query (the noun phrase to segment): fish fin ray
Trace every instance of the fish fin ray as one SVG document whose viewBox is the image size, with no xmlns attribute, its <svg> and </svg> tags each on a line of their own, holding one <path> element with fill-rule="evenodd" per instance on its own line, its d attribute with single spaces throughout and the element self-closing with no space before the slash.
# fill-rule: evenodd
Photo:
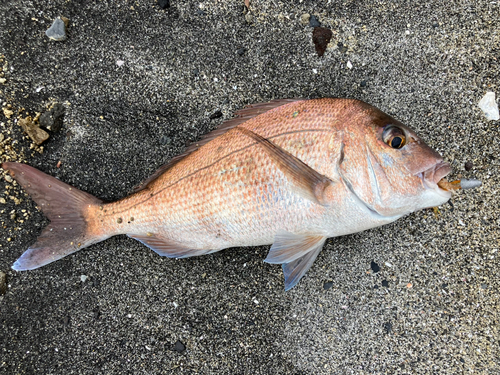
<svg viewBox="0 0 500 375">
<path fill-rule="evenodd" d="M 278 99 L 272 100 L 268 102 L 252 104 L 247 106 L 239 111 L 235 112 L 236 117 L 225 122 L 216 130 L 223 130 L 227 131 L 259 115 L 267 112 L 271 110 L 293 102 L 302 101 L 306 99 L 294 98 L 292 99 Z"/>
<path fill-rule="evenodd" d="M 88 232 L 85 211 L 89 205 L 99 205 L 104 202 L 95 197 L 25 164 L 9 162 L 1 163 L 2 168 L 8 170 L 10 174 L 32 198 L 45 215 L 51 222 L 42 232 L 33 245 L 25 251 L 12 267 L 15 271 L 21 271 L 35 269 L 55 261 L 84 248 L 108 238 L 108 236 L 99 236 Z"/>
<path fill-rule="evenodd" d="M 323 246 L 324 240 L 318 246 L 307 253 L 301 257 L 291 262 L 282 264 L 283 271 L 285 280 L 285 291 L 287 291 L 294 287 L 311 267 L 317 257 Z"/>
<path fill-rule="evenodd" d="M 196 141 L 189 145 L 184 152 L 172 158 L 169 162 L 158 169 L 149 177 L 133 189 L 133 192 L 141 191 L 146 188 L 146 186 L 183 159 L 214 139 L 243 123 L 255 117 L 268 111 L 286 104 L 304 100 L 305 99 L 281 99 L 273 100 L 269 102 L 250 105 L 239 111 L 235 112 L 236 117 L 224 122 L 214 130 L 206 134 L 198 141 Z"/>
<path fill-rule="evenodd" d="M 156 234 L 143 235 L 133 234 L 128 234 L 128 236 L 139 241 L 143 244 L 151 249 L 161 256 L 165 256 L 171 258 L 185 258 L 195 256 L 203 255 L 213 250 L 198 249 L 194 249 L 185 246 L 177 241 L 166 238 L 162 238 Z"/>
<path fill-rule="evenodd" d="M 322 247 L 326 239 L 326 236 L 315 234 L 295 234 L 283 230 L 279 230 L 276 235 L 273 243 L 265 260 L 266 263 L 277 264 L 288 263 L 292 262 L 318 247 L 318 246 Z"/>
<path fill-rule="evenodd" d="M 321 174 L 287 151 L 265 138 L 243 127 L 239 127 L 237 130 L 255 140 L 267 153 L 276 163 L 278 167 L 290 180 L 296 192 L 303 197 L 321 205 L 327 205 L 327 201 L 325 197 L 326 190 L 332 186 L 336 182 Z"/>
</svg>

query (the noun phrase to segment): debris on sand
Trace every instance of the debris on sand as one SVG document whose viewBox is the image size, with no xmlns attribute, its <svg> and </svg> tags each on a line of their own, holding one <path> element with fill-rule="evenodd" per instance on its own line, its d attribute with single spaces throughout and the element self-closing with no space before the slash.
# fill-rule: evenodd
<svg viewBox="0 0 500 375">
<path fill-rule="evenodd" d="M 499 120 L 500 118 L 499 109 L 497 104 L 495 100 L 495 93 L 493 92 L 487 92 L 478 104 L 479 108 L 483 111 L 488 121 Z"/>
<path fill-rule="evenodd" d="M 313 31 L 313 42 L 315 46 L 316 51 L 319 57 L 323 56 L 324 53 L 331 39 L 333 34 L 331 30 L 327 28 L 321 27 L 315 27 Z"/>
<path fill-rule="evenodd" d="M 66 30 L 67 27 L 69 23 L 68 19 L 64 17 L 59 17 L 54 20 L 54 21 L 50 28 L 46 30 L 46 36 L 55 41 L 63 41 L 67 39 Z"/>
<path fill-rule="evenodd" d="M 58 132 L 61 128 L 63 124 L 64 115 L 65 113 L 65 109 L 63 105 L 59 103 L 55 103 L 50 110 L 42 114 L 39 119 L 40 126 L 45 128 L 53 132 Z"/>
<path fill-rule="evenodd" d="M 19 119 L 18 123 L 27 134 L 31 138 L 35 144 L 39 145 L 46 141 L 49 137 L 49 134 L 38 126 L 32 119 L 30 115 L 29 117 Z"/>
</svg>

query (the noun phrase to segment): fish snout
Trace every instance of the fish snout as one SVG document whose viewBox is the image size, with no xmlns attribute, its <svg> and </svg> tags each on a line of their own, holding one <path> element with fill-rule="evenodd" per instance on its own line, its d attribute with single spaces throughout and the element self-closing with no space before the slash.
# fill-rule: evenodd
<svg viewBox="0 0 500 375">
<path fill-rule="evenodd" d="M 422 181 L 425 187 L 429 189 L 435 189 L 438 183 L 446 176 L 452 171 L 451 167 L 449 163 L 442 161 L 440 161 L 434 165 L 430 168 L 421 172 L 418 174 Z"/>
</svg>

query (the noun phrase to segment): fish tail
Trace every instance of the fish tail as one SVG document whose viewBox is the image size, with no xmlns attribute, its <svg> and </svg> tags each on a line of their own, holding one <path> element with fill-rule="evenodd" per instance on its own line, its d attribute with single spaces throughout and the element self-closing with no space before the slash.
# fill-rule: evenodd
<svg viewBox="0 0 500 375">
<path fill-rule="evenodd" d="M 95 210 L 95 206 L 101 205 L 102 201 L 91 195 L 62 182 L 36 169 L 25 164 L 6 162 L 1 164 L 2 168 L 9 171 L 10 175 L 22 186 L 37 204 L 50 221 L 50 224 L 46 227 L 38 238 L 35 244 L 25 251 L 12 267 L 15 270 L 19 271 L 35 269 L 57 260 L 86 247 L 110 237 L 99 233 L 94 234 L 90 228 L 87 217 L 90 210 Z"/>
</svg>

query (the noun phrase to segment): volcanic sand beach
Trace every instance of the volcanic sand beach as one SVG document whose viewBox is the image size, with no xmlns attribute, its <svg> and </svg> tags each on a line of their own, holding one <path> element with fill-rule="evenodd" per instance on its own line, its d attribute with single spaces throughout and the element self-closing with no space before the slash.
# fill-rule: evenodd
<svg viewBox="0 0 500 375">
<path fill-rule="evenodd" d="M 349 97 L 366 101 L 408 125 L 453 166 L 452 178 L 478 178 L 484 182 L 481 188 L 459 192 L 436 212 L 431 209 L 416 212 L 390 225 L 344 237 L 329 239 L 311 269 L 295 288 L 285 294 L 281 266 L 264 263 L 269 247 L 231 249 L 203 257 L 178 260 L 163 258 L 133 239 L 119 235 L 35 271 L 15 272 L 9 267 L 34 241 L 48 222 L 22 190 L 1 169 L 0 173 L 0 374 L 113 374 L 124 373 L 151 374 L 362 374 L 366 373 L 413 374 L 500 373 L 499 311 L 500 307 L 499 121 L 488 121 L 476 104 L 490 90 L 500 96 L 500 3 L 496 1 L 369 1 L 323 2 L 251 1 L 249 11 L 242 1 L 170 2 L 170 7 L 162 10 L 156 1 L 51 1 L 7 0 L 0 3 L 0 161 L 22 161 L 104 200 L 115 200 L 125 196 L 154 171 L 246 105 L 281 98 Z M 64 123 L 60 131 L 48 131 L 49 139 L 38 147 L 22 130 L 18 120 L 46 112 L 55 102 L 65 105 Z M 316 51 L 312 36 L 315 20 L 332 31 L 332 39 L 321 58 Z M 68 18 L 67 40 L 53 42 L 44 33 L 59 15 Z"/>
</svg>

